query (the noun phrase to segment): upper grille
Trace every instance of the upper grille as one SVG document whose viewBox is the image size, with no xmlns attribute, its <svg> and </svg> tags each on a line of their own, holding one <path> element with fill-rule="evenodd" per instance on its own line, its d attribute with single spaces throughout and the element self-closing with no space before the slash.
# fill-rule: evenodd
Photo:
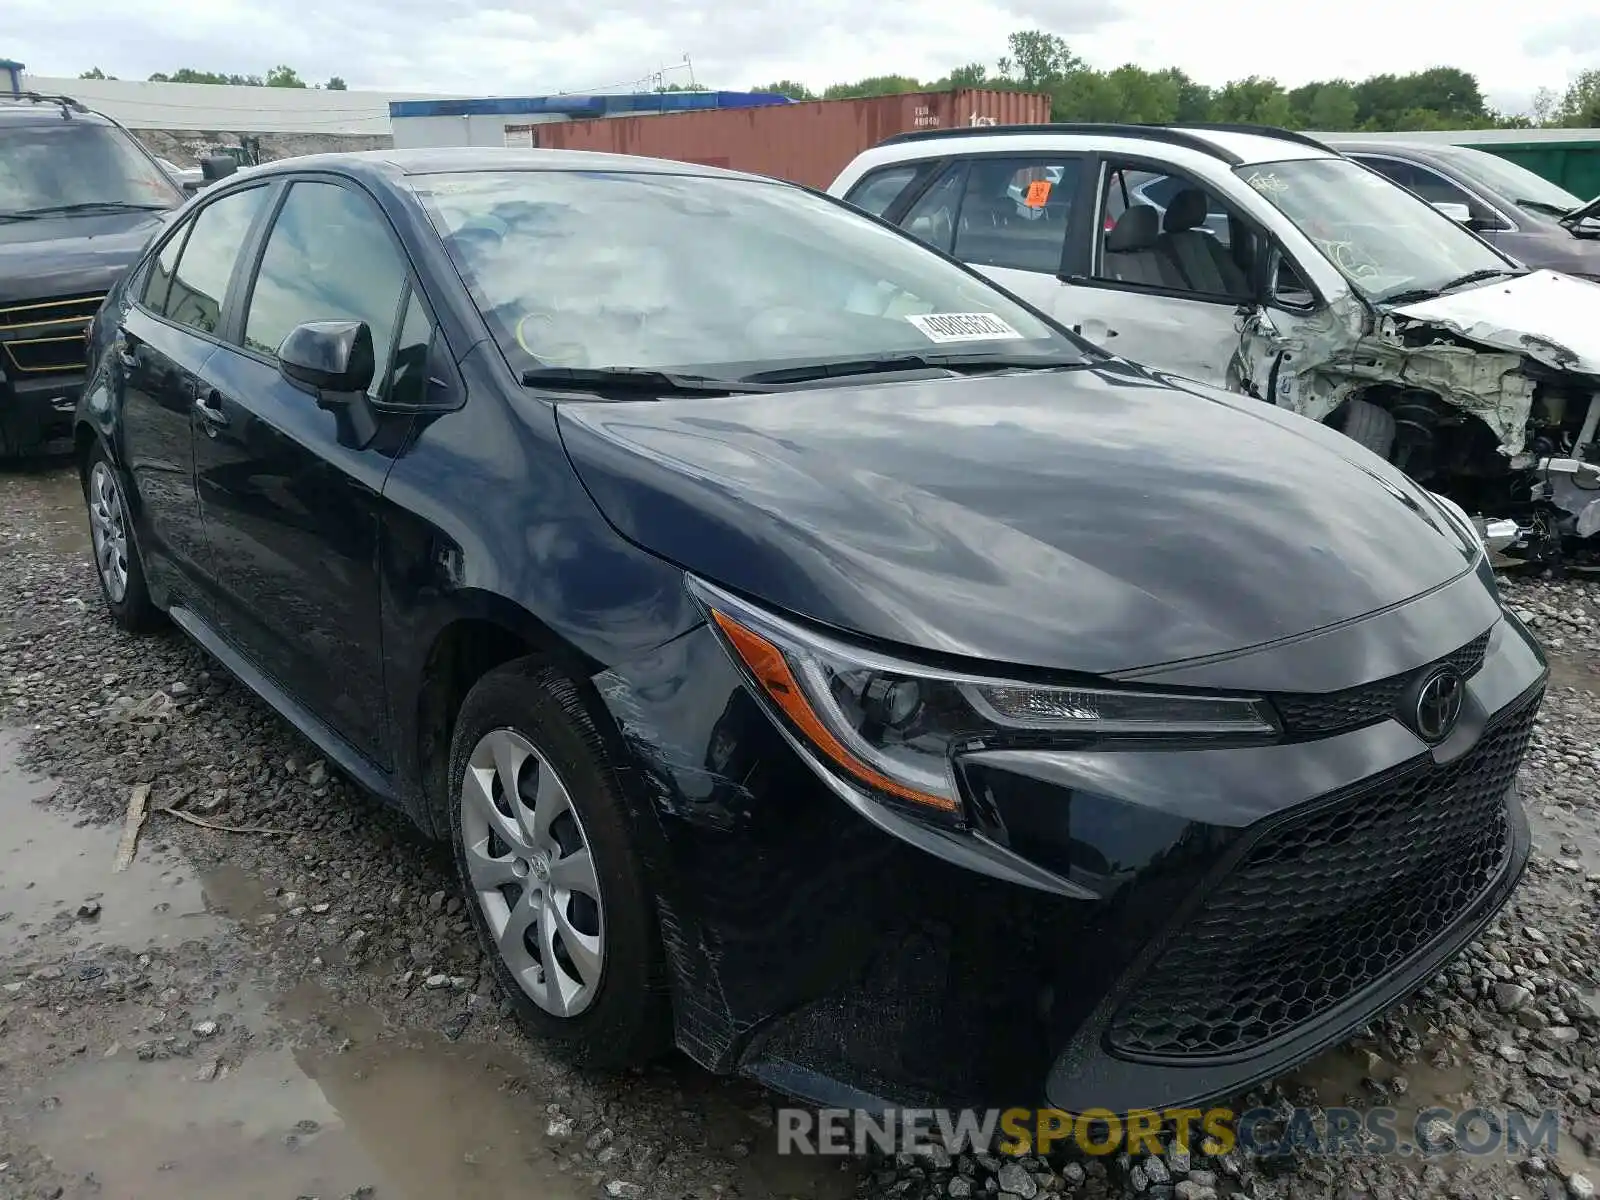
<svg viewBox="0 0 1600 1200">
<path fill-rule="evenodd" d="M 1394 970 L 1445 932 L 1501 874 L 1510 848 L 1505 796 L 1527 747 L 1541 696 L 1536 696 L 1489 730 L 1471 752 L 1443 768 L 1428 762 L 1263 834 L 1204 901 L 1195 919 L 1164 949 L 1110 1027 L 1107 1040 L 1120 1053 L 1149 1056 L 1207 1056 L 1237 1053 L 1279 1037 L 1322 1015 Z"/>
<path fill-rule="evenodd" d="M 1287 732 L 1325 734 L 1373 723 L 1392 715 L 1406 687 L 1420 672 L 1414 671 L 1332 693 L 1281 694 L 1272 697 Z M 1482 666 L 1491 634 L 1487 631 L 1459 649 L 1428 665 L 1424 670 L 1449 663 L 1467 678 Z"/>
<path fill-rule="evenodd" d="M 38 373 L 80 371 L 86 366 L 85 330 L 102 303 L 104 295 L 96 294 L 0 307 L 0 348 L 4 349 L 9 366 L 22 373 Z"/>
</svg>

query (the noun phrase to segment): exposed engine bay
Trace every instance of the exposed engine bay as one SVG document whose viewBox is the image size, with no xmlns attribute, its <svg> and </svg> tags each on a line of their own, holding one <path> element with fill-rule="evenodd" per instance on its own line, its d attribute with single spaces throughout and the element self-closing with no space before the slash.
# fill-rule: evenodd
<svg viewBox="0 0 1600 1200">
<path fill-rule="evenodd" d="M 1600 361 L 1600 285 L 1548 271 L 1538 271 L 1414 304 L 1370 309 L 1352 296 L 1304 316 L 1276 307 L 1263 307 L 1244 319 L 1234 369 L 1242 389 L 1315 420 L 1327 422 L 1388 459 L 1424 486 L 1450 497 L 1488 530 L 1491 547 L 1506 555 L 1554 565 L 1600 554 Z"/>
</svg>

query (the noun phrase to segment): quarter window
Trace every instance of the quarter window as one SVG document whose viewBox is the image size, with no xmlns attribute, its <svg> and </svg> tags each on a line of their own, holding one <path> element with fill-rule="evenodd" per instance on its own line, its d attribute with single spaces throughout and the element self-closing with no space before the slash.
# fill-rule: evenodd
<svg viewBox="0 0 1600 1200">
<path fill-rule="evenodd" d="M 387 391 L 383 398 L 389 403 L 409 407 L 419 407 L 426 398 L 428 360 L 433 334 L 433 328 L 423 304 L 413 291 L 408 298 L 389 376 Z"/>
<path fill-rule="evenodd" d="M 267 196 L 266 188 L 256 187 L 225 195 L 210 203 L 197 214 L 174 270 L 162 310 L 169 319 L 208 334 L 214 334 L 238 254 Z"/>
<path fill-rule="evenodd" d="M 149 267 L 141 300 L 146 307 L 157 313 L 164 313 L 171 281 L 188 231 L 186 227 L 176 231 L 163 247 Z"/>
<path fill-rule="evenodd" d="M 957 165 L 950 168 L 936 180 L 906 214 L 900 223 L 904 229 L 927 244 L 947 253 L 951 251 L 965 176 L 965 166 Z"/>
<path fill-rule="evenodd" d="M 389 361 L 407 267 L 390 234 L 386 218 L 369 198 L 345 186 L 318 182 L 295 182 L 273 224 L 251 294 L 245 325 L 245 346 L 258 353 L 273 357 L 289 332 L 301 323 L 322 320 L 358 320 L 370 326 L 378 371 L 373 384 L 374 393 L 383 385 L 381 365 Z"/>
<path fill-rule="evenodd" d="M 881 169 L 868 175 L 855 186 L 846 198 L 849 203 L 876 216 L 881 216 L 917 174 L 918 166 L 908 165 Z"/>
</svg>

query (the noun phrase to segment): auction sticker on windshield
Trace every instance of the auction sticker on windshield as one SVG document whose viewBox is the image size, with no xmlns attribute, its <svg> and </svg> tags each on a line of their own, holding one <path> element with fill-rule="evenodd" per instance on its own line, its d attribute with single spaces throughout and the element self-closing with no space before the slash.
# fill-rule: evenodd
<svg viewBox="0 0 1600 1200">
<path fill-rule="evenodd" d="M 1022 339 L 1024 335 L 992 313 L 933 313 L 909 315 L 905 318 L 934 343 L 945 343 L 1002 339 Z"/>
</svg>

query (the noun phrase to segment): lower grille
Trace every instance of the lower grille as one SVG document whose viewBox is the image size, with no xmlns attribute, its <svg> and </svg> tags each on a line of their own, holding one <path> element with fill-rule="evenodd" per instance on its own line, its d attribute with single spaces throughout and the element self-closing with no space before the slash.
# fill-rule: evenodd
<svg viewBox="0 0 1600 1200">
<path fill-rule="evenodd" d="M 1198 914 L 1157 959 L 1110 1025 L 1107 1037 L 1113 1050 L 1131 1056 L 1214 1056 L 1238 1053 L 1273 1040 L 1321 1016 L 1397 968 L 1446 932 L 1501 874 L 1510 851 L 1506 798 L 1529 742 L 1541 697 L 1536 696 L 1491 728 L 1469 754 L 1441 768 L 1428 763 L 1265 833 L 1204 901 Z"/>
</svg>

